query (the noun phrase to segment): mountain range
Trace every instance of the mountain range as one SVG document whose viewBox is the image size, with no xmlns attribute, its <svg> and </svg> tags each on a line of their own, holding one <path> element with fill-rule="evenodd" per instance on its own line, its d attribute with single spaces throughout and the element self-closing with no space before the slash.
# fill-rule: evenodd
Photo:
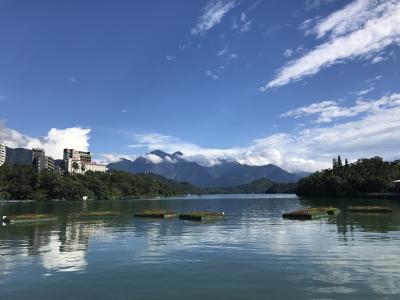
<svg viewBox="0 0 400 300">
<path fill-rule="evenodd" d="M 121 170 L 133 173 L 154 173 L 176 181 L 187 182 L 200 187 L 229 187 L 247 184 L 259 179 L 265 178 L 275 183 L 290 183 L 297 182 L 300 178 L 309 175 L 303 172 L 300 174 L 291 173 L 277 166 L 271 164 L 260 166 L 252 166 L 233 161 L 222 160 L 217 164 L 210 166 L 205 166 L 201 165 L 196 162 L 186 160 L 182 152 L 177 152 L 170 154 L 159 150 L 155 150 L 144 156 L 141 156 L 134 160 L 122 159 L 117 162 L 111 163 L 107 166 L 109 170 Z"/>
</svg>

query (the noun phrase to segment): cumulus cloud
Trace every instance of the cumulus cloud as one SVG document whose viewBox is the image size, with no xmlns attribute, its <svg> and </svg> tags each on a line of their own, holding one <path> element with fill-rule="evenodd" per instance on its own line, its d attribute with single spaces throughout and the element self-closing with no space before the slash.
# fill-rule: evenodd
<svg viewBox="0 0 400 300">
<path fill-rule="evenodd" d="M 235 5 L 235 0 L 228 1 L 224 0 L 213 0 L 209 1 L 203 9 L 203 13 L 198 19 L 197 24 L 192 28 L 191 33 L 194 35 L 201 35 L 201 36 L 205 35 L 208 31 L 221 22 L 224 17 Z"/>
<path fill-rule="evenodd" d="M 369 0 L 356 0 L 342 9 L 319 21 L 313 28 L 308 30 L 308 32 L 314 33 L 318 39 L 328 36 L 328 40 L 307 53 L 298 59 L 290 61 L 278 71 L 276 77 L 260 88 L 261 91 L 285 85 L 291 82 L 300 80 L 307 76 L 314 75 L 323 69 L 339 63 L 343 63 L 349 60 L 359 58 L 372 60 L 374 58 L 373 54 L 383 51 L 387 46 L 400 43 L 400 2 L 396 0 L 379 1 Z"/>
<path fill-rule="evenodd" d="M 340 106 L 337 101 L 324 101 L 305 106 L 286 112 L 280 116 L 285 117 L 292 117 L 296 118 L 312 116 L 316 117 L 315 123 L 327 123 L 339 119 L 353 117 L 365 113 L 373 113 L 377 111 L 399 107 L 400 107 L 400 94 L 394 94 L 386 96 L 374 101 L 357 100 L 353 106 Z M 361 95 L 368 93 L 370 91 L 368 90 L 356 92 Z"/>
<path fill-rule="evenodd" d="M 52 128 L 45 137 L 35 138 L 22 134 L 15 130 L 6 127 L 4 122 L 0 122 L 0 142 L 12 148 L 16 148 L 20 147 L 29 149 L 37 147 L 45 149 L 47 155 L 51 156 L 57 159 L 61 159 L 63 155 L 63 148 L 72 148 L 84 151 L 88 151 L 89 145 L 89 135 L 91 130 L 86 128 L 76 127 L 62 129 Z"/>
<path fill-rule="evenodd" d="M 303 126 L 300 131 L 293 133 L 280 133 L 254 140 L 247 147 L 237 147 L 225 149 L 201 147 L 195 144 L 184 142 L 175 137 L 157 134 L 153 134 L 136 136 L 136 145 L 152 150 L 159 149 L 171 153 L 179 150 L 184 153 L 184 159 L 197 162 L 203 165 L 211 165 L 219 163 L 221 159 L 235 160 L 243 164 L 256 165 L 274 164 L 291 171 L 313 171 L 323 168 L 330 167 L 332 157 L 341 154 L 351 160 L 378 155 L 390 160 L 397 156 L 400 145 L 398 137 L 400 130 L 400 94 L 391 94 L 374 101 L 358 101 L 351 107 L 342 107 L 335 101 L 326 101 L 298 109 L 286 114 L 287 117 L 316 116 L 323 124 L 322 120 L 334 120 L 340 118 L 359 116 L 357 120 L 351 119 L 340 124 L 334 124 L 316 128 L 314 127 Z"/>
</svg>

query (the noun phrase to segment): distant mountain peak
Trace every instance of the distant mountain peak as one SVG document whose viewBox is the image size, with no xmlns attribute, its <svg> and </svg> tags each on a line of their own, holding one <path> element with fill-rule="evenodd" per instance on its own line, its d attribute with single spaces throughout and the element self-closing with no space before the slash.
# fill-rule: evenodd
<svg viewBox="0 0 400 300">
<path fill-rule="evenodd" d="M 179 156 L 183 156 L 184 155 L 181 151 L 177 151 L 173 153 L 172 156 L 176 157 Z"/>
<path fill-rule="evenodd" d="M 160 150 L 154 150 L 149 153 L 147 154 L 151 154 L 159 157 L 163 159 L 165 159 L 165 157 L 171 157 L 171 155 L 167 153 Z"/>
</svg>

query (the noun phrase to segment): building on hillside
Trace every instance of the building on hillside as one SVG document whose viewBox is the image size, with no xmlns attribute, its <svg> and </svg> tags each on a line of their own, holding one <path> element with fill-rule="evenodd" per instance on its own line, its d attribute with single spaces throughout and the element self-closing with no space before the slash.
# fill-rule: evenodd
<svg viewBox="0 0 400 300">
<path fill-rule="evenodd" d="M 42 148 L 33 148 L 32 151 L 32 164 L 37 172 L 40 172 L 44 170 L 48 170 L 50 171 L 54 170 L 54 160 L 52 157 L 48 156 L 45 155 L 45 150 Z"/>
<path fill-rule="evenodd" d="M 1 166 L 5 163 L 6 159 L 6 147 L 5 145 L 0 143 L 0 166 Z"/>
<path fill-rule="evenodd" d="M 87 171 L 98 172 L 106 172 L 108 168 L 104 165 L 98 164 L 92 161 L 92 156 L 90 152 L 79 151 L 72 149 L 64 149 L 64 157 L 63 155 L 64 161 L 65 171 L 69 173 L 85 174 Z"/>
<path fill-rule="evenodd" d="M 1 166 L 5 163 L 6 157 L 6 149 L 5 145 L 4 145 L 0 143 L 0 166 Z"/>
<path fill-rule="evenodd" d="M 83 164 L 92 162 L 92 157 L 90 152 L 79 151 L 72 149 L 64 149 L 64 156 L 63 154 L 64 161 L 65 161 L 69 159 L 78 160 Z"/>
</svg>

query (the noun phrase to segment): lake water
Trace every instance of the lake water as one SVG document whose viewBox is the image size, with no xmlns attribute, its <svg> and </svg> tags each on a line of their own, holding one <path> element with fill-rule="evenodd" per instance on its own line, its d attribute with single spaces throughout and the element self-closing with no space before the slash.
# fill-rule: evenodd
<svg viewBox="0 0 400 300">
<path fill-rule="evenodd" d="M 51 213 L 58 216 L 58 221 L 33 224 L 17 224 L 0 228 L 0 299 L 55 299 L 59 300 L 70 299 L 248 299 L 400 299 L 400 203 L 393 201 L 365 201 L 370 204 L 390 205 L 394 212 L 388 215 L 343 213 L 337 218 L 313 221 L 282 220 L 282 212 L 305 206 L 335 204 L 345 209 L 347 205 L 361 200 L 306 200 L 302 200 L 290 195 L 244 195 L 210 196 L 158 200 L 106 201 L 92 202 L 4 203 L 0 205 L 0 215 L 11 215 L 27 213 Z M 224 211 L 227 217 L 223 220 L 205 223 L 189 221 L 134 219 L 132 213 L 151 208 L 167 208 L 181 211 L 200 210 Z M 111 210 L 121 212 L 121 216 L 90 219 L 70 218 L 74 213 L 94 210 Z"/>
</svg>

